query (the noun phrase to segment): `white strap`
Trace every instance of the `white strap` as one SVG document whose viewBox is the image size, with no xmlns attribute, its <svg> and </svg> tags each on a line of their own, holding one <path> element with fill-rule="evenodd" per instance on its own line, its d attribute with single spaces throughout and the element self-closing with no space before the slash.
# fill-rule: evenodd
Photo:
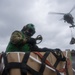
<svg viewBox="0 0 75 75">
<path fill-rule="evenodd" d="M 38 60 L 31 56 L 29 56 L 31 59 L 40 64 L 42 63 Z M 51 68 L 50 66 L 46 65 L 47 68 L 55 72 L 55 69 Z"/>
<path fill-rule="evenodd" d="M 18 62 L 20 62 L 20 56 L 19 51 L 17 54 L 18 58 Z"/>
</svg>

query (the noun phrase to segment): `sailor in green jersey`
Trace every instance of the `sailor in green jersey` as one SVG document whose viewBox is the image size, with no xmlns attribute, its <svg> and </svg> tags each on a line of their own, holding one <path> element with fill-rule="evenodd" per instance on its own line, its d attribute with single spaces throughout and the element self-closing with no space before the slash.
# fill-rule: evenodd
<svg viewBox="0 0 75 75">
<path fill-rule="evenodd" d="M 31 37 L 31 35 L 32 37 L 35 32 L 35 28 L 33 24 L 27 24 L 26 27 L 25 25 L 21 31 L 17 31 L 17 30 L 13 32 L 11 36 L 10 41 L 6 49 L 6 52 L 10 52 L 17 51 L 26 52 L 30 51 L 30 47 L 28 41 Z"/>
<path fill-rule="evenodd" d="M 36 39 L 34 38 L 30 38 L 34 35 L 35 31 L 35 28 L 33 24 L 28 24 L 24 26 L 21 31 L 17 31 L 17 30 L 13 32 L 11 36 L 10 41 L 6 49 L 6 52 L 16 52 L 14 51 L 19 52 L 24 52 L 37 51 L 41 52 L 45 51 L 56 50 L 57 48 L 56 49 L 52 49 L 44 47 L 45 48 L 39 48 L 36 44 Z M 38 39 L 38 38 L 37 37 L 37 39 Z"/>
</svg>

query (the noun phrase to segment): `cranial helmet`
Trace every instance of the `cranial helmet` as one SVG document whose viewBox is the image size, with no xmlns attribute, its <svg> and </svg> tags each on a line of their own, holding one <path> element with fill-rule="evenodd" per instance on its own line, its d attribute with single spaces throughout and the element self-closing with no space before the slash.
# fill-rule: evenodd
<svg viewBox="0 0 75 75">
<path fill-rule="evenodd" d="M 28 36 L 32 36 L 35 32 L 35 28 L 33 24 L 29 23 L 31 24 L 27 24 L 27 25 L 23 27 L 21 31 L 26 35 Z"/>
</svg>

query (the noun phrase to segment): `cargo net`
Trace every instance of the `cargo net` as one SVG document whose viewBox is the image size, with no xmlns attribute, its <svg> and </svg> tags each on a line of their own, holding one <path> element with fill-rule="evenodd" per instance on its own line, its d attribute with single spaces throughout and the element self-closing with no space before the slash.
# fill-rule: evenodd
<svg viewBox="0 0 75 75">
<path fill-rule="evenodd" d="M 53 51 L 52 49 L 51 51 L 43 52 L 26 52 L 28 53 L 22 52 L 11 52 L 5 53 L 3 52 L 1 53 L 0 70 L 1 75 L 73 75 L 72 67 L 72 63 L 70 57 L 70 51 L 65 51 L 63 52 L 59 50 Z"/>
</svg>

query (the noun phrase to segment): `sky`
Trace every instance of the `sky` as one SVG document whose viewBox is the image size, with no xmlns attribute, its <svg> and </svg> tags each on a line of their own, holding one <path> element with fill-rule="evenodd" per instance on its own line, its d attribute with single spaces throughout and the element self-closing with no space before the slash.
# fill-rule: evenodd
<svg viewBox="0 0 75 75">
<path fill-rule="evenodd" d="M 13 31 L 17 30 L 21 30 L 25 24 L 31 23 L 35 25 L 36 32 L 33 37 L 36 38 L 38 34 L 39 35 L 42 35 L 43 39 L 43 40 L 40 44 L 36 44 L 39 45 L 37 46 L 41 48 L 45 47 L 54 49 L 57 48 L 58 48 L 62 50 L 71 49 L 69 50 L 75 49 L 75 44 L 71 45 L 69 44 L 72 37 L 72 36 L 75 37 L 75 28 L 73 29 L 74 28 L 69 28 L 70 24 L 66 23 L 64 23 L 63 19 L 61 22 L 60 19 L 64 16 L 60 15 L 57 15 L 49 14 L 49 12 L 54 12 L 67 13 L 72 9 L 75 4 L 75 0 L 0 0 L 0 52 L 3 51 L 5 51 L 10 39 L 10 37 Z M 75 11 L 74 9 L 71 13 L 74 18 L 75 18 Z"/>
</svg>

